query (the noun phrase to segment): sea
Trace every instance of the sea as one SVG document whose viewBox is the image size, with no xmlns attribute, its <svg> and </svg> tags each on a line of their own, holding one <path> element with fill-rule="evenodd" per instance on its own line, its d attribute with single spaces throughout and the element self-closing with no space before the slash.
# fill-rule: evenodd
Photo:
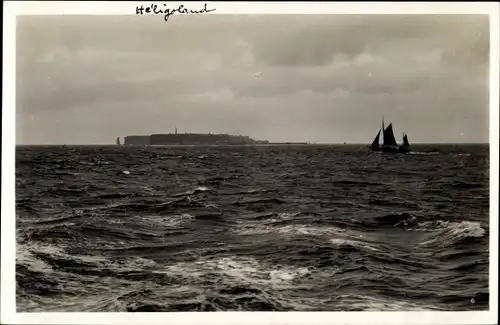
<svg viewBox="0 0 500 325">
<path fill-rule="evenodd" d="M 370 153 L 364 145 L 339 145 L 179 146 L 16 146 L 16 296 L 18 312 L 135 312 L 242 311 L 478 311 L 489 310 L 489 145 L 413 145 L 411 154 Z"/>
</svg>

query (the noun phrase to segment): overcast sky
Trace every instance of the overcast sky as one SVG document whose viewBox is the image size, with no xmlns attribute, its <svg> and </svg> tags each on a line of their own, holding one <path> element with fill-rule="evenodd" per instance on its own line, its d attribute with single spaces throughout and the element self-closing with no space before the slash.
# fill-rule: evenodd
<svg viewBox="0 0 500 325">
<path fill-rule="evenodd" d="M 306 141 L 322 143 L 370 143 L 380 127 L 382 117 L 393 123 L 396 139 L 401 143 L 401 132 L 407 132 L 410 142 L 488 142 L 488 112 L 489 28 L 487 16 L 419 15 L 257 15 L 253 16 L 213 15 L 174 16 L 167 23 L 159 16 L 42 16 L 18 17 L 17 27 L 16 134 L 18 144 L 85 144 L 114 143 L 117 136 L 172 132 L 177 125 L 179 132 L 203 132 L 241 134 L 257 139 L 275 141 Z"/>
</svg>

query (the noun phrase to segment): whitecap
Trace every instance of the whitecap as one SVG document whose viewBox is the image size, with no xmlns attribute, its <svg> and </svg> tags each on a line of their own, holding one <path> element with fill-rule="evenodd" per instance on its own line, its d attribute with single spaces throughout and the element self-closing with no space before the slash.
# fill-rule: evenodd
<svg viewBox="0 0 500 325">
<path fill-rule="evenodd" d="M 433 238 L 420 243 L 420 245 L 424 246 L 429 245 L 439 245 L 437 246 L 451 245 L 464 239 L 470 237 L 477 238 L 484 237 L 485 231 L 481 226 L 480 222 L 470 221 L 463 221 L 461 222 L 450 222 L 442 224 L 447 226 L 442 226 L 442 228 L 437 230 L 433 232 Z"/>
</svg>

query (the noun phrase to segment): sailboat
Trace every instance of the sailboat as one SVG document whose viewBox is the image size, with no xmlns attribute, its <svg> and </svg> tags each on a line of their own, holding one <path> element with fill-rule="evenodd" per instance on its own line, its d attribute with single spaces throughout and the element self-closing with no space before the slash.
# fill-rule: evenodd
<svg viewBox="0 0 500 325">
<path fill-rule="evenodd" d="M 116 144 L 117 145 L 121 145 L 120 141 L 120 137 L 117 137 Z"/>
<path fill-rule="evenodd" d="M 407 134 L 403 132 L 403 143 L 400 147 L 397 143 L 393 132 L 392 123 L 390 123 L 386 129 L 384 126 L 384 121 L 382 118 L 382 128 L 378 132 L 375 138 L 370 146 L 367 146 L 373 151 L 385 152 L 396 153 L 406 153 L 412 150 L 409 143 Z M 382 132 L 383 138 L 382 144 L 380 144 L 380 136 Z"/>
</svg>

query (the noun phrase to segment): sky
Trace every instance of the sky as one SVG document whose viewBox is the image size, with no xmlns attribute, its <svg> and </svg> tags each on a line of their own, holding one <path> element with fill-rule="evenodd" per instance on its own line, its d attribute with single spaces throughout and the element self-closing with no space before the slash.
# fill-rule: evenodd
<svg viewBox="0 0 500 325">
<path fill-rule="evenodd" d="M 322 143 L 371 143 L 380 127 L 383 115 L 387 126 L 392 121 L 396 138 L 400 143 L 402 132 L 407 132 L 410 143 L 471 143 L 488 142 L 489 88 L 489 24 L 487 16 L 472 15 L 173 15 L 166 23 L 161 16 L 22 16 L 17 18 L 16 53 L 16 144 L 114 144 L 117 136 L 171 133 L 177 127 L 179 132 L 222 133 L 247 135 L 257 140 L 282 141 L 304 141 Z"/>
</svg>

